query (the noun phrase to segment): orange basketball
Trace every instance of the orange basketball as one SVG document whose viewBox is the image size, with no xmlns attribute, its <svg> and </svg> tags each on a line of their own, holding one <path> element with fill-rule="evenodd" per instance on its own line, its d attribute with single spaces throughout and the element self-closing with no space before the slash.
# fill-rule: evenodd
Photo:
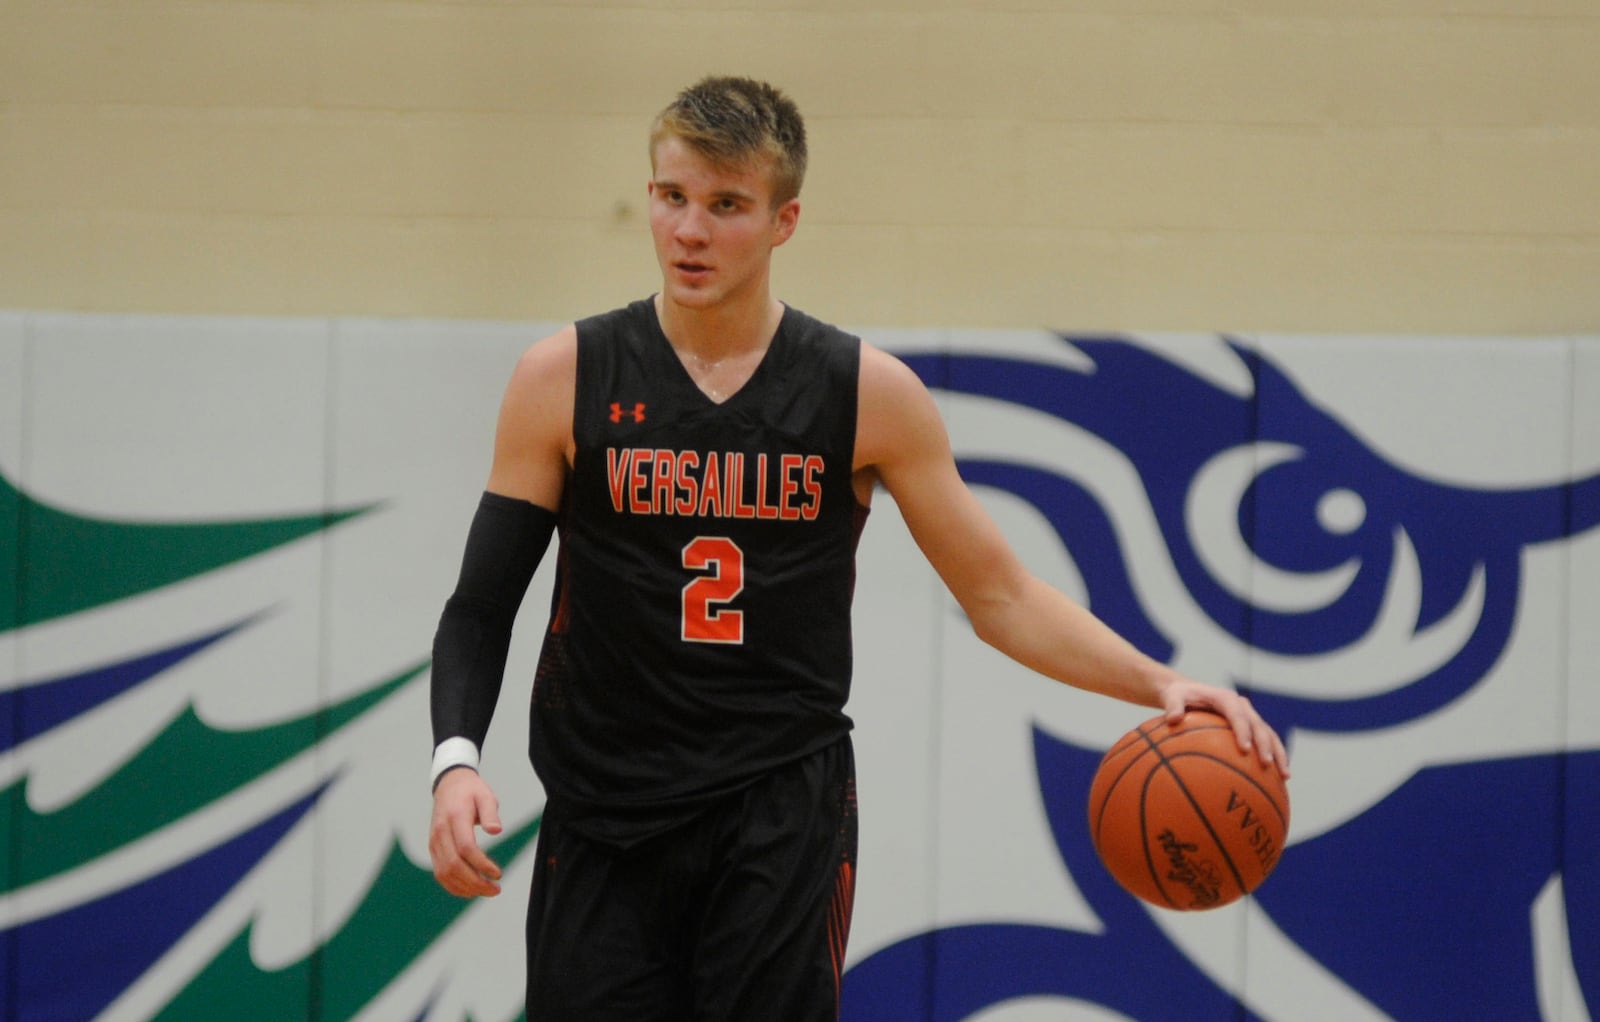
<svg viewBox="0 0 1600 1022">
<path fill-rule="evenodd" d="M 1089 790 L 1088 819 L 1093 845 L 1109 872 L 1127 891 L 1161 908 L 1204 911 L 1233 902 L 1259 887 L 1277 864 L 1287 836 L 1290 810 L 1286 785 L 1276 767 L 1263 765 L 1256 754 L 1241 752 L 1230 725 L 1218 714 L 1191 709 L 1175 728 L 1162 715 L 1145 722 L 1119 739 L 1104 756 Z"/>
</svg>

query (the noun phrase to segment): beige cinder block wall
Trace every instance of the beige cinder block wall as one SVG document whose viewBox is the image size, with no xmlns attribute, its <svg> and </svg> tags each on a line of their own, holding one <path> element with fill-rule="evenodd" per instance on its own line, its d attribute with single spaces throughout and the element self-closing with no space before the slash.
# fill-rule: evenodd
<svg viewBox="0 0 1600 1022">
<path fill-rule="evenodd" d="M 564 320 L 646 293 L 656 279 L 643 216 L 646 122 L 676 88 L 707 71 L 754 74 L 784 85 L 808 112 L 814 153 L 800 233 L 777 261 L 779 295 L 827 318 L 855 325 L 974 325 L 1083 328 L 1562 333 L 1600 328 L 1600 3 L 1595 0 L 739 0 L 536 3 L 354 0 L 0 0 L 0 308 Z"/>
</svg>

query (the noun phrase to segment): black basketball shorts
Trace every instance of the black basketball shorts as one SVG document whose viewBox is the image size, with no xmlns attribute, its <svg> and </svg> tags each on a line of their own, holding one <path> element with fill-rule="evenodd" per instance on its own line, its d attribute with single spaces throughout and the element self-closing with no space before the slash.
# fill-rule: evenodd
<svg viewBox="0 0 1600 1022">
<path fill-rule="evenodd" d="M 830 1022 L 838 1017 L 839 991 L 854 894 L 857 824 L 853 755 L 847 738 L 767 775 L 674 828 L 626 849 L 590 839 L 548 815 L 541 826 L 527 925 L 528 1022 Z"/>
</svg>

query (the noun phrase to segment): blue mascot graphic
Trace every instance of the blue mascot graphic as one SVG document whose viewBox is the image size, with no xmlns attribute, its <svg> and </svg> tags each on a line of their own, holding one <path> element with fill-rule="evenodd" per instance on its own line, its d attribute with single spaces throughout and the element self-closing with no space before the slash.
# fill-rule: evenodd
<svg viewBox="0 0 1600 1022">
<path fill-rule="evenodd" d="M 1527 549 L 1569 539 L 1600 526 L 1600 476 L 1511 491 L 1475 489 L 1419 477 L 1392 464 L 1307 396 L 1267 357 L 1241 342 L 1227 342 L 1254 384 L 1249 394 L 1232 393 L 1151 349 L 1120 338 L 1061 337 L 1086 365 L 979 354 L 908 354 L 906 360 L 932 388 L 1003 402 L 1065 422 L 1120 451 L 1135 468 L 1177 576 L 1212 626 L 1252 653 L 1258 676 L 1231 678 L 1292 743 L 1295 732 L 1350 733 L 1401 726 L 1445 708 L 1478 686 L 1507 649 L 1517 621 Z M 1600 840 L 1600 751 L 1567 752 L 1424 767 L 1354 819 L 1291 846 L 1255 902 L 1280 932 L 1384 1016 L 1405 1022 L 1451 1019 L 1537 1020 L 1542 1017 L 1530 913 L 1552 887 L 1564 901 L 1571 958 L 1583 1002 L 1600 1008 L 1600 889 L 1582 863 Z M 1099 865 L 1083 824 L 1083 803 L 1099 754 L 1034 729 L 1034 757 L 1044 806 L 1065 867 L 1103 925 L 1096 932 L 999 922 L 934 929 L 883 948 L 856 964 L 845 979 L 845 1017 L 853 1022 L 963 1019 L 1016 998 L 1070 997 L 1143 1022 L 1268 1019 L 1185 955 L 1142 904 L 1119 889 Z M 1089 489 L 1055 468 L 992 457 L 960 459 L 964 478 L 1026 500 L 1049 522 L 1078 565 L 1094 611 L 1147 652 L 1170 662 L 1183 637 L 1166 634 L 1137 590 L 1110 514 Z M 1284 578 L 1313 580 L 1323 597 L 1286 606 L 1258 601 L 1193 539 L 1196 501 L 1221 499 L 1252 562 Z M 1352 675 L 1349 691 L 1297 691 L 1274 665 L 1338 658 L 1399 623 L 1412 653 L 1383 660 L 1392 674 L 1379 689 Z"/>
</svg>

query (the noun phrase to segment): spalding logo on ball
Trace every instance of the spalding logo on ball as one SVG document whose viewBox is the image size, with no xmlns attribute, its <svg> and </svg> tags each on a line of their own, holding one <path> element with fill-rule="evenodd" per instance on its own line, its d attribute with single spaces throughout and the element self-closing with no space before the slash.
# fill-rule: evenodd
<svg viewBox="0 0 1600 1022">
<path fill-rule="evenodd" d="M 1156 906 L 1179 910 L 1207 910 L 1234 902 L 1257 888 L 1275 868 L 1285 844 L 1289 822 L 1289 799 L 1280 771 L 1239 749 L 1232 729 L 1220 715 L 1192 709 L 1173 727 L 1161 715 L 1129 731 L 1106 752 L 1091 785 L 1088 803 L 1090 833 L 1097 852 L 1111 875 L 1129 892 Z"/>
</svg>

